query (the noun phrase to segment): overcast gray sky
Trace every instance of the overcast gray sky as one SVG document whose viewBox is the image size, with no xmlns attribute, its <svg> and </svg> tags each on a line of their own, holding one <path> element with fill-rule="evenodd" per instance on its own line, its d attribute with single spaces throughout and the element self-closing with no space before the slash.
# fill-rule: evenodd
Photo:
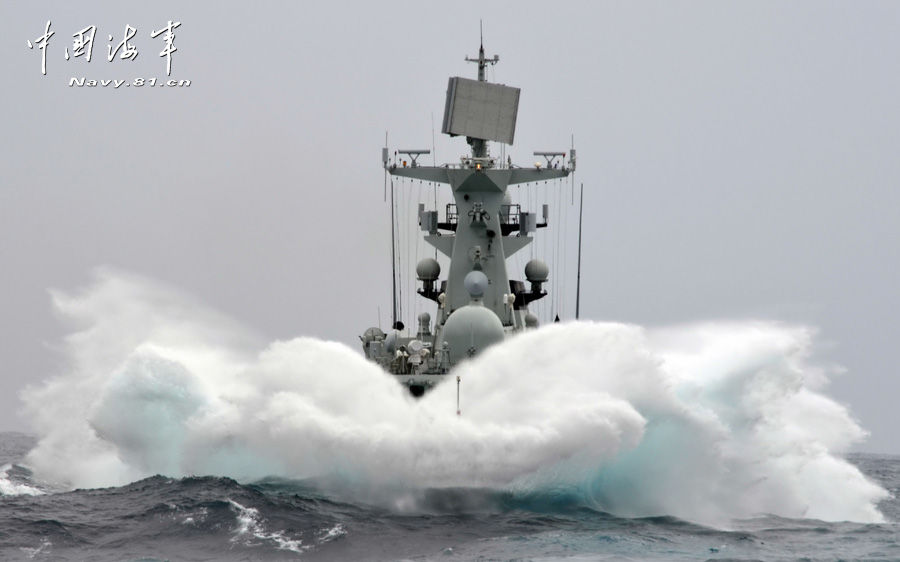
<svg viewBox="0 0 900 562">
<path fill-rule="evenodd" d="M 463 57 L 477 54 L 478 19 L 483 17 L 486 52 L 502 57 L 491 79 L 523 88 L 513 160 L 530 162 L 532 150 L 566 150 L 573 133 L 579 156 L 578 182 L 585 183 L 584 317 L 655 325 L 714 319 L 766 318 L 818 326 L 821 358 L 848 368 L 829 389 L 873 434 L 862 450 L 900 453 L 896 399 L 900 392 L 896 363 L 900 275 L 900 2 L 485 3 L 254 3 L 142 3 L 3 2 L 0 6 L 2 26 L 0 124 L 0 429 L 27 429 L 16 393 L 61 369 L 54 345 L 65 332 L 51 312 L 48 288 L 74 290 L 90 282 L 93 267 L 108 264 L 177 286 L 272 339 L 312 334 L 357 346 L 357 335 L 390 307 L 387 206 L 383 202 L 380 150 L 388 129 L 392 147 L 430 147 L 433 117 L 439 130 L 448 75 L 473 76 Z M 149 34 L 177 20 L 171 78 L 192 80 L 189 88 L 69 87 L 70 78 L 102 79 L 165 78 L 162 38 Z M 74 33 L 90 25 L 98 26 L 92 60 L 62 57 Z M 126 23 L 136 28 L 137 59 L 107 61 L 107 45 L 120 42 Z M 48 18 L 55 33 L 47 47 L 47 75 L 41 75 L 41 52 L 26 45 L 42 34 Z M 455 161 L 465 146 L 437 134 L 437 160 Z"/>
</svg>

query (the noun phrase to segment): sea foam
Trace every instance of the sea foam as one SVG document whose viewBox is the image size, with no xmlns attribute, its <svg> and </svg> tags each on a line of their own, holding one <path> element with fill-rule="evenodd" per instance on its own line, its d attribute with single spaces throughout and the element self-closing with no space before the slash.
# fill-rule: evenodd
<svg viewBox="0 0 900 562">
<path fill-rule="evenodd" d="M 437 487 L 482 487 L 520 494 L 565 493 L 588 506 L 624 516 L 670 515 L 711 524 L 763 514 L 831 520 L 882 521 L 876 505 L 887 493 L 839 455 L 866 435 L 845 408 L 823 394 L 828 372 L 811 361 L 812 329 L 765 322 L 710 323 L 654 329 L 614 323 L 574 322 L 549 325 L 498 344 L 459 367 L 461 415 L 457 416 L 455 380 L 440 386 L 416 401 L 388 375 L 343 344 L 305 337 L 265 344 L 237 324 L 167 287 L 133 275 L 102 269 L 93 285 L 76 295 L 53 292 L 55 309 L 75 327 L 66 341 L 67 370 L 22 395 L 41 440 L 26 460 L 39 480 L 76 487 L 116 486 L 158 473 L 173 476 L 208 474 L 251 480 L 273 475 L 288 478 L 326 477 L 372 499 L 405 509 L 411 491 Z"/>
</svg>

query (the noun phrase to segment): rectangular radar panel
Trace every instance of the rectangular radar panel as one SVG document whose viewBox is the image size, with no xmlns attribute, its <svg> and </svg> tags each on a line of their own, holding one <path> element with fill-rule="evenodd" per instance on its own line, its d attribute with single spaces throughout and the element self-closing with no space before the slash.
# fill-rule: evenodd
<svg viewBox="0 0 900 562">
<path fill-rule="evenodd" d="M 449 81 L 442 130 L 445 134 L 462 136 L 513 144 L 519 99 L 520 89 L 503 85 L 456 77 L 452 77 Z"/>
</svg>

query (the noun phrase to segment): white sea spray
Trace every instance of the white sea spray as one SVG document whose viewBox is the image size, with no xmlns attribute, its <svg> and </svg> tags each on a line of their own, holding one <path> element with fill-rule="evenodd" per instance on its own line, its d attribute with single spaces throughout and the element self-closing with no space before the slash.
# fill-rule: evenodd
<svg viewBox="0 0 900 562">
<path fill-rule="evenodd" d="M 236 513 L 237 526 L 231 542 L 239 542 L 251 547 L 260 543 L 269 543 L 279 550 L 286 550 L 297 553 L 302 553 L 309 548 L 302 545 L 302 540 L 288 538 L 283 531 L 268 531 L 258 509 L 245 506 L 233 500 L 229 500 L 229 504 Z"/>
<path fill-rule="evenodd" d="M 57 312 L 77 325 L 67 342 L 70 370 L 26 392 L 24 398 L 41 440 L 27 458 L 39 479 L 81 487 L 119 485 L 157 473 L 173 476 L 216 474 L 247 480 L 273 475 L 291 478 L 327 476 L 400 509 L 416 509 L 409 492 L 427 487 L 480 486 L 526 494 L 558 489 L 581 498 L 585 504 L 625 516 L 671 515 L 712 524 L 763 513 L 830 520 L 881 521 L 875 504 L 887 494 L 839 455 L 866 434 L 843 407 L 822 393 L 828 374 L 809 359 L 814 333 L 806 328 L 763 322 L 712 323 L 649 329 L 631 325 L 586 322 L 556 324 L 510 339 L 460 367 L 462 415 L 456 416 L 456 384 L 444 384 L 418 401 L 407 395 L 391 377 L 342 344 L 306 338 L 262 344 L 232 322 L 159 285 L 134 276 L 103 269 L 92 287 L 77 295 L 53 294 Z"/>
<path fill-rule="evenodd" d="M 43 491 L 37 488 L 22 482 L 17 482 L 10 478 L 9 471 L 13 469 L 11 464 L 5 464 L 0 467 L 0 496 L 30 495 L 31 496 L 44 495 Z"/>
</svg>

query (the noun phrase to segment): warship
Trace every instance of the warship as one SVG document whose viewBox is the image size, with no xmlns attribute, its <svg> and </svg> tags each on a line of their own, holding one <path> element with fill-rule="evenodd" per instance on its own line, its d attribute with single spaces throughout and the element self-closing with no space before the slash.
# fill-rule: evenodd
<svg viewBox="0 0 900 562">
<path fill-rule="evenodd" d="M 540 259 L 532 259 L 524 266 L 524 280 L 510 278 L 506 260 L 530 244 L 537 229 L 546 228 L 549 217 L 548 205 L 542 205 L 542 215 L 513 203 L 507 189 L 512 185 L 564 178 L 575 171 L 576 150 L 532 152 L 540 161 L 525 167 L 513 165 L 512 160 L 491 156 L 489 142 L 513 145 L 521 89 L 486 81 L 486 67 L 499 63 L 499 56 L 486 58 L 482 39 L 477 58 L 464 59 L 477 64 L 477 80 L 457 77 L 449 78 L 441 133 L 454 137 L 465 137 L 471 151 L 452 164 L 425 166 L 417 160 L 432 151 L 425 149 L 382 149 L 382 164 L 391 181 L 392 262 L 396 265 L 393 177 L 450 185 L 454 202 L 446 205 L 444 215 L 419 203 L 417 223 L 425 241 L 450 260 L 448 270 L 443 278 L 440 263 L 430 256 L 420 260 L 415 267 L 419 297 L 434 302 L 434 317 L 426 311 L 418 315 L 416 331 L 408 331 L 398 315 L 396 267 L 392 267 L 393 310 L 390 330 L 369 327 L 360 338 L 366 358 L 382 366 L 417 398 L 452 375 L 455 366 L 503 339 L 538 326 L 538 317 L 529 311 L 529 304 L 546 297 L 550 268 Z"/>
</svg>

